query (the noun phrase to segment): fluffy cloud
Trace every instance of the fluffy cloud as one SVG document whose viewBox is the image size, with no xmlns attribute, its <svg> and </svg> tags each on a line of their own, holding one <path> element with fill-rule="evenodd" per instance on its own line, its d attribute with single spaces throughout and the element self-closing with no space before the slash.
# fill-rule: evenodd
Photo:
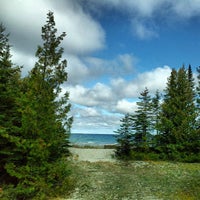
<svg viewBox="0 0 200 200">
<path fill-rule="evenodd" d="M 87 57 L 80 57 L 73 55 L 66 54 L 65 58 L 66 57 L 68 61 L 68 67 L 67 71 L 69 72 L 69 80 L 68 78 L 69 83 L 73 85 L 82 84 L 89 81 L 93 82 L 93 81 L 98 79 L 99 80 L 103 77 L 107 76 L 116 77 L 123 76 L 129 74 L 133 74 L 135 69 L 135 66 L 137 62 L 137 58 L 134 55 L 130 54 L 122 54 L 115 57 L 114 59 L 110 60 L 103 59 L 101 58 L 85 56 Z"/>
<path fill-rule="evenodd" d="M 139 38 L 144 40 L 145 39 L 153 38 L 158 37 L 158 33 L 157 33 L 155 25 L 153 26 L 151 23 L 150 25 L 146 24 L 146 21 L 144 20 L 133 19 L 132 22 L 132 26 L 133 34 L 135 35 Z"/>
<path fill-rule="evenodd" d="M 117 115 L 114 113 L 107 113 L 107 112 L 94 107 L 82 107 L 73 105 L 71 112 L 73 113 L 74 119 L 72 130 L 72 132 L 80 133 L 113 133 L 112 130 L 117 130 L 119 126 L 121 117 L 123 117 L 121 115 Z"/>
<path fill-rule="evenodd" d="M 114 95 L 110 87 L 104 84 L 100 83 L 96 83 L 93 88 L 85 88 L 84 86 L 78 85 L 74 86 L 70 86 L 67 88 L 70 93 L 70 98 L 72 102 L 78 104 L 86 106 L 98 106 L 103 107 L 107 105 L 109 106 L 112 101 L 113 101 Z"/>
<path fill-rule="evenodd" d="M 40 40 L 41 28 L 45 22 L 46 17 L 46 13 L 50 10 L 54 12 L 55 20 L 59 31 L 63 31 L 67 33 L 67 37 L 64 42 L 64 47 L 67 52 L 78 55 L 83 53 L 85 54 L 104 48 L 105 44 L 105 35 L 104 31 L 98 22 L 95 21 L 90 15 L 86 13 L 82 10 L 81 6 L 74 1 L 59 1 L 59 5 L 58 3 L 52 0 L 46 0 L 36 1 L 30 0 L 26 1 L 22 0 L 18 0 L 8 1 L 5 0 L 1 1 L 0 12 L 1 21 L 4 23 L 8 31 L 12 33 L 10 37 L 11 43 L 14 44 L 17 51 L 21 51 L 25 54 L 29 54 L 30 52 L 33 56 L 37 46 L 37 44 L 40 44 Z M 64 10 L 60 7 L 64 4 Z"/>
<path fill-rule="evenodd" d="M 95 7 L 100 6 L 104 6 L 117 9 L 123 12 L 125 11 L 130 13 L 132 15 L 136 15 L 142 17 L 153 17 L 151 16 L 155 14 L 155 12 L 163 12 L 163 14 L 170 13 L 182 17 L 182 16 L 189 17 L 195 16 L 200 14 L 200 9 L 199 11 L 200 5 L 200 1 L 198 0 L 176 0 L 178 1 L 170 0 L 133 0 L 135 1 L 129 0 L 103 0 L 99 1 L 93 0 L 83 0 L 84 4 L 87 4 L 88 7 L 95 10 Z"/>
<path fill-rule="evenodd" d="M 169 66 L 165 66 L 163 67 L 159 67 L 154 69 L 154 70 L 142 73 L 138 75 L 136 82 L 138 83 L 138 87 L 140 90 L 146 88 L 144 87 L 148 87 L 150 91 L 154 93 L 158 88 L 161 91 L 166 87 L 167 79 L 170 75 L 171 71 L 171 68 Z"/>
<path fill-rule="evenodd" d="M 104 9 L 97 9 L 100 7 L 105 7 L 109 9 L 115 9 L 119 12 L 126 13 L 132 20 L 130 25 L 133 31 L 134 35 L 141 39 L 149 39 L 153 37 L 158 37 L 157 27 L 155 28 L 156 21 L 162 18 L 162 24 L 168 21 L 172 22 L 173 20 L 177 21 L 178 20 L 187 20 L 193 17 L 200 16 L 200 0 L 175 0 L 177 1 L 171 0 L 133 0 L 135 1 L 127 0 L 103 0 L 99 1 L 93 0 L 83 0 L 82 4 L 86 4 L 87 9 L 91 10 L 97 14 L 101 15 L 105 14 L 103 12 L 99 14 L 100 10 Z M 154 23 L 150 24 L 145 24 L 151 19 Z"/>
<path fill-rule="evenodd" d="M 128 98 L 136 99 L 145 88 L 146 86 L 153 95 L 158 88 L 161 92 L 166 86 L 167 79 L 170 75 L 172 69 L 168 66 L 163 66 L 165 67 L 160 67 L 148 72 L 141 73 L 131 81 L 128 81 L 122 78 L 111 79 L 111 83 L 107 85 L 102 83 L 96 83 L 93 87 L 87 88 L 81 85 L 68 86 L 67 90 L 70 92 L 70 98 L 73 103 L 79 104 L 83 106 L 97 106 L 101 108 L 107 109 L 111 112 L 116 111 L 122 111 L 123 113 L 127 111 L 129 105 L 134 111 L 135 104 L 127 101 Z"/>
<path fill-rule="evenodd" d="M 67 33 L 67 38 L 65 43 L 66 47 L 65 48 L 67 52 L 75 54 L 85 54 L 104 48 L 105 44 L 104 40 L 105 36 L 104 31 L 100 25 L 100 24 L 95 21 L 90 15 L 85 13 L 76 1 L 66 1 L 65 4 L 65 11 L 61 12 L 56 12 L 58 11 L 54 9 L 52 10 L 55 10 L 55 16 L 57 20 L 58 27 L 61 31 L 62 30 L 64 29 Z"/>
<path fill-rule="evenodd" d="M 137 65 L 137 58 L 131 54 L 125 54 L 117 55 L 112 59 L 107 60 L 102 58 L 94 57 L 92 53 L 106 47 L 106 35 L 100 23 L 95 20 L 101 17 L 106 9 L 109 13 L 113 9 L 124 13 L 129 17 L 130 27 L 133 31 L 135 36 L 144 39 L 159 37 L 157 31 L 159 28 L 156 21 L 159 13 L 165 21 L 169 16 L 176 20 L 182 19 L 186 20 L 192 17 L 200 14 L 200 0 L 186 1 L 162 0 L 103 0 L 99 1 L 93 0 L 81 0 L 76 1 L 70 0 L 59 0 L 59 2 L 51 0 L 42 0 L 38 1 L 28 0 L 15 0 L 9 1 L 5 0 L 1 0 L 0 5 L 0 18 L 6 27 L 8 32 L 11 32 L 10 39 L 11 43 L 14 47 L 12 52 L 14 63 L 25 66 L 23 70 L 23 76 L 32 68 L 35 62 L 34 54 L 37 47 L 36 45 L 41 43 L 40 35 L 41 33 L 41 28 L 44 24 L 46 19 L 46 13 L 50 10 L 54 12 L 57 29 L 61 32 L 65 31 L 68 35 L 62 43 L 65 50 L 64 56 L 68 61 L 69 82 L 63 86 L 63 91 L 70 91 L 70 100 L 73 106 L 71 112 L 75 118 L 73 126 L 75 127 L 76 131 L 85 129 L 93 132 L 96 130 L 106 131 L 108 129 L 116 130 L 122 114 L 136 110 L 136 99 L 146 86 L 153 94 L 158 88 L 161 92 L 165 87 L 168 76 L 169 77 L 171 70 L 169 66 L 159 67 L 151 71 L 143 72 L 138 75 L 134 74 Z M 126 80 L 123 75 L 133 75 L 132 80 Z M 92 15 L 98 13 L 98 16 L 92 17 Z"/>
<path fill-rule="evenodd" d="M 136 103 L 140 94 L 146 86 L 153 95 L 158 88 L 161 92 L 166 86 L 167 79 L 170 75 L 171 69 L 168 65 L 163 67 L 159 67 L 151 71 L 141 73 L 132 80 L 128 81 L 122 78 L 112 79 L 110 83 L 107 85 L 101 83 L 97 83 L 92 87 L 85 87 L 82 85 L 70 85 L 67 89 L 70 93 L 70 99 L 72 103 L 73 107 L 71 112 L 75 119 L 74 123 L 74 127 L 73 131 L 76 132 L 84 131 L 87 132 L 93 132 L 98 131 L 102 133 L 107 130 L 116 130 L 119 126 L 122 115 L 128 112 L 133 114 L 137 107 Z"/>
<path fill-rule="evenodd" d="M 186 18 L 190 18 L 194 16 L 199 16 L 200 14 L 200 1 L 198 0 L 194 0 L 190 1 L 169 1 L 171 2 L 172 10 L 179 16 Z"/>
<path fill-rule="evenodd" d="M 116 107 L 116 111 L 120 112 L 121 113 L 125 113 L 123 114 L 128 113 L 134 113 L 134 112 L 137 108 L 136 102 L 130 102 L 125 99 L 121 99 L 123 100 L 119 100 L 117 103 Z"/>
<path fill-rule="evenodd" d="M 90 70 L 89 72 L 88 66 L 86 66 L 82 60 L 78 56 L 74 55 L 67 55 L 66 53 L 65 58 L 67 58 L 68 64 L 67 70 L 68 74 L 68 80 L 70 84 L 78 84 L 82 83 L 87 80 L 88 80 L 90 75 Z"/>
<path fill-rule="evenodd" d="M 93 76 L 101 76 L 107 74 L 105 75 L 119 76 L 119 73 L 121 77 L 122 76 L 133 72 L 134 70 L 135 63 L 137 62 L 137 58 L 134 56 L 130 54 L 123 54 L 119 55 L 112 60 L 108 60 L 92 57 L 88 57 L 83 60 L 90 69 L 91 73 L 90 75 Z"/>
<path fill-rule="evenodd" d="M 167 80 L 167 79 L 170 75 L 171 71 L 171 68 L 168 66 L 163 66 L 165 67 L 160 67 L 156 68 L 151 71 L 144 72 L 137 75 L 133 80 L 128 82 L 122 78 L 114 79 L 111 82 L 113 92 L 114 90 L 116 94 L 116 95 L 121 98 L 137 98 L 139 95 L 141 91 L 143 91 L 147 86 L 151 93 L 155 93 L 155 92 L 157 89 L 161 91 L 165 88 Z"/>
</svg>

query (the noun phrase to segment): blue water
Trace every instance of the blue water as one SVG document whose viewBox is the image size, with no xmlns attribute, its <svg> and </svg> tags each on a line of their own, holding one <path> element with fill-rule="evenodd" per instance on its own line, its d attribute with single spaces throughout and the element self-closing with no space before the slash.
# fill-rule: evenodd
<svg viewBox="0 0 200 200">
<path fill-rule="evenodd" d="M 70 139 L 71 144 L 81 145 L 82 146 L 86 145 L 95 146 L 100 146 L 105 145 L 116 144 L 116 139 L 114 135 L 112 134 L 71 134 Z"/>
</svg>

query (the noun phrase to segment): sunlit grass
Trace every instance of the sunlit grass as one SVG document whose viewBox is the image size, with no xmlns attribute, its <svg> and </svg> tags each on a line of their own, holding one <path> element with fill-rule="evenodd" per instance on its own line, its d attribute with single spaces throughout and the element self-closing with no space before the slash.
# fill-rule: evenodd
<svg viewBox="0 0 200 200">
<path fill-rule="evenodd" d="M 81 162 L 78 164 L 79 168 L 77 175 L 77 179 L 76 192 L 70 196 L 80 199 L 118 199 L 164 199 L 168 200 L 173 199 L 187 200 L 200 199 L 200 164 L 177 163 L 167 162 L 150 162 L 136 161 L 134 162 L 121 162 L 117 163 L 101 162 L 94 163 L 86 162 Z"/>
</svg>

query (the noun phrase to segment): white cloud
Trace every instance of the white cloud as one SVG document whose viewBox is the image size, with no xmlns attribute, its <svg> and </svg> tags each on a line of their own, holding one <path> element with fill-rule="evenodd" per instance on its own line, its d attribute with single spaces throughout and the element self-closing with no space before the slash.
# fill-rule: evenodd
<svg viewBox="0 0 200 200">
<path fill-rule="evenodd" d="M 151 93 L 155 93 L 155 92 L 158 88 L 161 92 L 166 86 L 167 78 L 169 77 L 171 72 L 171 68 L 168 66 L 163 66 L 165 67 L 160 67 L 156 68 L 151 71 L 144 72 L 139 74 L 131 81 L 129 81 L 129 82 L 122 78 L 114 79 L 111 80 L 111 82 L 112 90 L 115 91 L 116 95 L 120 98 L 137 98 L 142 91 L 147 87 Z"/>
<path fill-rule="evenodd" d="M 36 61 L 36 57 L 30 55 L 24 54 L 21 52 L 17 52 L 14 48 L 12 49 L 11 50 L 11 54 L 13 55 L 12 58 L 14 64 L 20 66 L 22 66 L 22 77 L 25 77 L 32 68 L 34 65 Z"/>
<path fill-rule="evenodd" d="M 129 16 L 131 23 L 131 27 L 134 33 L 134 35 L 141 39 L 147 39 L 157 37 L 159 35 L 155 27 L 158 20 L 160 18 L 162 19 L 162 23 L 166 23 L 166 24 L 170 23 L 180 21 L 186 21 L 193 17 L 200 16 L 200 0 L 103 0 L 99 1 L 93 0 L 86 0 L 83 2 L 87 4 L 88 9 L 92 9 L 94 12 L 99 13 L 101 9 L 97 9 L 106 7 L 111 10 L 115 9 L 119 12 L 125 13 Z M 145 24 L 151 19 L 154 23 L 150 24 Z M 102 10 L 102 15 L 104 14 Z"/>
<path fill-rule="evenodd" d="M 82 114 L 83 117 L 93 117 L 100 116 L 100 113 L 94 108 L 90 107 L 86 107 L 83 113 Z"/>
<path fill-rule="evenodd" d="M 71 84 L 78 84 L 82 83 L 87 80 L 88 80 L 89 76 L 90 76 L 90 72 L 88 68 L 78 56 L 73 55 L 65 54 L 65 58 L 67 59 L 68 68 L 67 66 L 68 78 L 68 82 Z"/>
<path fill-rule="evenodd" d="M 141 20 L 135 19 L 133 20 L 132 21 L 132 26 L 133 32 L 138 38 L 142 39 L 146 39 L 158 37 L 158 35 L 157 31 L 156 31 L 154 26 L 151 25 L 147 26 L 144 21 L 145 20 Z"/>
<path fill-rule="evenodd" d="M 64 42 L 64 46 L 65 50 L 69 53 L 77 54 L 85 54 L 104 48 L 105 44 L 105 34 L 103 29 L 99 23 L 92 18 L 89 14 L 84 12 L 79 4 L 74 1 L 60 1 L 61 5 L 65 5 L 63 10 L 57 6 L 58 3 L 52 0 L 42 0 L 38 1 L 28 0 L 15 0 L 9 1 L 5 0 L 1 0 L 0 13 L 1 20 L 7 28 L 7 29 L 11 34 L 10 38 L 12 45 L 14 45 L 17 50 L 27 54 L 27 50 L 28 51 L 34 54 L 37 46 L 36 45 L 40 43 L 41 28 L 45 23 L 46 19 L 46 15 L 49 10 L 53 11 L 55 16 L 56 26 L 60 32 L 66 32 L 67 36 Z"/>
<path fill-rule="evenodd" d="M 100 108 L 107 109 L 111 112 L 116 111 L 125 111 L 128 106 L 128 102 L 126 99 L 130 98 L 134 99 L 138 97 L 143 90 L 147 87 L 152 95 L 155 93 L 158 88 L 161 92 L 166 86 L 167 79 L 170 75 L 171 69 L 168 65 L 163 67 L 159 67 L 151 71 L 145 72 L 140 74 L 131 81 L 128 81 L 122 78 L 112 79 L 109 85 L 101 83 L 96 83 L 93 87 L 89 88 L 79 85 L 74 85 L 68 86 L 67 90 L 70 92 L 70 100 L 74 103 L 79 104 L 83 106 L 96 106 Z M 129 106 L 134 106 L 131 102 Z"/>
<path fill-rule="evenodd" d="M 179 0 L 180 1 L 171 1 L 172 5 L 172 8 L 173 10 L 178 16 L 186 18 L 190 18 L 191 17 L 200 15 L 200 0 L 187 0 L 183 1 Z"/>
<path fill-rule="evenodd" d="M 72 102 L 78 104 L 86 106 L 98 106 L 103 107 L 107 105 L 108 106 L 112 103 L 114 96 L 110 87 L 105 85 L 105 84 L 100 83 L 96 83 L 93 88 L 86 88 L 80 85 L 73 86 L 69 86 L 67 89 L 70 93 L 70 98 Z"/>
<path fill-rule="evenodd" d="M 71 112 L 73 113 L 74 119 L 72 130 L 72 132 L 79 133 L 114 133 L 111 131 L 117 130 L 118 126 L 119 126 L 120 120 L 122 116 L 121 115 L 117 115 L 114 113 L 108 113 L 93 107 L 83 107 L 77 106 L 79 107 L 73 106 Z"/>
<path fill-rule="evenodd" d="M 134 55 L 130 54 L 120 54 L 113 59 L 111 60 L 107 60 L 94 57 L 87 57 L 83 60 L 90 69 L 91 73 L 90 75 L 93 76 L 98 76 L 104 75 L 121 76 L 131 73 L 134 71 L 135 65 L 137 63 L 137 59 Z"/>
<path fill-rule="evenodd" d="M 130 102 L 125 99 L 121 99 L 123 100 L 119 100 L 117 103 L 116 107 L 116 111 L 120 112 L 121 113 L 125 113 L 123 114 L 128 113 L 134 113 L 134 112 L 137 108 L 136 102 Z"/>
<path fill-rule="evenodd" d="M 67 37 L 65 41 L 65 49 L 69 52 L 75 54 L 85 54 L 104 48 L 105 44 L 105 35 L 104 31 L 98 22 L 93 19 L 90 15 L 85 13 L 79 5 L 74 1 L 66 1 L 66 10 L 62 12 L 57 12 L 59 11 L 55 10 L 55 16 L 57 23 L 59 29 L 62 30 L 66 31 L 67 35 Z"/>
<path fill-rule="evenodd" d="M 156 12 L 154 11 L 160 7 L 160 5 L 166 0 L 138 0 L 132 1 L 126 0 L 125 2 L 127 9 L 132 10 L 138 11 L 137 12 L 137 14 L 143 17 L 151 17 L 153 13 L 154 12 Z"/>
<path fill-rule="evenodd" d="M 173 11 L 175 15 L 182 16 L 189 17 L 193 16 L 198 15 L 200 14 L 200 9 L 199 11 L 200 5 L 200 0 L 175 0 L 177 1 L 171 0 L 120 0 L 103 0 L 99 1 L 93 0 L 87 0 L 88 6 L 94 7 L 94 3 L 97 6 L 106 6 L 110 8 L 114 8 L 119 10 L 122 12 L 127 11 L 125 12 L 129 12 L 130 15 L 136 15 L 142 17 L 153 17 L 151 16 L 155 14 L 155 12 L 163 12 L 163 14 L 169 13 L 170 11 L 171 15 Z"/>
<path fill-rule="evenodd" d="M 95 79 L 101 80 L 102 77 L 106 76 L 113 77 L 117 77 L 127 75 L 134 73 L 135 67 L 136 62 L 137 64 L 137 58 L 134 56 L 130 54 L 122 54 L 115 57 L 114 59 L 110 60 L 103 59 L 95 57 L 90 57 L 88 56 L 84 57 L 80 57 L 73 55 L 69 54 L 65 54 L 64 58 L 65 57 L 66 57 L 68 62 L 68 66 L 67 70 L 69 74 L 69 80 L 68 78 L 69 83 L 74 85 L 78 84 L 82 84 L 85 82 L 92 81 L 90 82 L 97 80 Z"/>
<path fill-rule="evenodd" d="M 170 75 L 171 71 L 171 68 L 168 66 L 163 66 L 165 67 L 160 67 L 154 69 L 154 70 L 147 72 L 146 72 L 139 74 L 137 80 L 136 80 L 138 84 L 138 89 L 139 87 L 140 91 L 144 89 L 146 86 L 151 92 L 155 92 L 158 88 L 161 91 L 166 87 L 167 79 Z"/>
</svg>

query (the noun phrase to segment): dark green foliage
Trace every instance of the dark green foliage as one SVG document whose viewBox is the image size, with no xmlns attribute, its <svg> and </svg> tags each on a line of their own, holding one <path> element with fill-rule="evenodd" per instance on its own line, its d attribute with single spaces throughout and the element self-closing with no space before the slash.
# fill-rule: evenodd
<svg viewBox="0 0 200 200">
<path fill-rule="evenodd" d="M 1 23 L 0 28 L 0 103 L 0 160 L 0 182 L 10 180 L 14 180 L 7 172 L 5 168 L 6 163 L 17 158 L 15 157 L 19 156 L 17 148 L 20 140 L 18 136 L 20 131 L 19 129 L 21 125 L 20 113 L 18 112 L 18 108 L 17 99 L 19 96 L 20 72 L 19 67 L 14 67 L 10 59 L 11 58 L 10 51 L 10 47 L 8 39 L 8 35 L 5 32 L 5 28 Z"/>
<path fill-rule="evenodd" d="M 198 116 L 197 129 L 200 129 L 200 66 L 198 67 L 197 68 L 197 79 L 198 81 L 196 89 L 196 100 L 197 108 Z"/>
<path fill-rule="evenodd" d="M 132 115 L 133 124 L 134 138 L 134 146 L 137 151 L 148 151 L 149 145 L 150 144 L 148 144 L 151 133 L 152 124 L 151 120 L 152 118 L 151 99 L 149 92 L 147 88 L 145 88 L 145 90 L 140 94 L 141 96 L 139 97 L 140 101 L 136 103 L 138 107 L 134 115 Z"/>
<path fill-rule="evenodd" d="M 131 150 L 133 141 L 132 130 L 132 121 L 129 114 L 126 114 L 124 118 L 121 121 L 121 123 L 120 128 L 114 133 L 117 133 L 116 139 L 118 143 L 118 146 L 116 148 L 116 156 L 120 158 L 125 159 L 129 157 L 130 157 Z"/>
<path fill-rule="evenodd" d="M 160 128 L 161 136 L 160 140 L 161 146 L 166 149 L 165 151 L 169 156 L 169 157 L 173 159 L 177 159 L 179 152 L 188 151 L 187 144 L 192 142 L 195 132 L 196 118 L 196 114 L 194 100 L 194 96 L 192 84 L 192 78 L 190 74 L 190 77 L 184 67 L 182 67 L 178 71 L 173 70 L 167 84 L 166 92 L 162 106 L 162 111 L 160 117 L 161 121 Z"/>
<path fill-rule="evenodd" d="M 159 123 L 159 116 L 161 109 L 161 104 L 160 99 L 161 101 L 161 95 L 158 90 L 157 90 L 154 97 L 151 100 L 151 106 L 152 116 L 151 121 L 152 129 L 157 136 L 159 133 L 158 127 Z"/>
<path fill-rule="evenodd" d="M 164 96 L 162 104 L 160 102 L 160 95 L 157 90 L 155 97 L 151 98 L 148 93 L 148 89 L 144 90 L 139 98 L 141 102 L 137 102 L 138 108 L 133 116 L 132 114 L 130 128 L 132 125 L 133 137 L 132 147 L 128 147 L 131 151 L 128 158 L 135 159 L 149 160 L 150 159 L 155 160 L 159 159 L 164 160 L 172 160 L 190 162 L 200 162 L 200 139 L 199 122 L 200 116 L 199 107 L 199 102 L 200 86 L 197 87 L 197 102 L 195 105 L 195 100 L 196 96 L 194 88 L 195 85 L 191 66 L 186 70 L 184 66 L 177 71 L 173 69 L 167 83 L 167 86 L 164 92 Z M 200 67 L 198 71 L 200 74 Z M 197 79 L 200 79 L 199 75 Z"/>
<path fill-rule="evenodd" d="M 72 118 L 67 115 L 70 109 L 70 105 L 68 102 L 68 92 L 61 96 L 61 86 L 67 79 L 67 75 L 66 70 L 67 64 L 66 60 L 61 60 L 63 51 L 59 46 L 65 36 L 65 32 L 59 36 L 56 36 L 57 30 L 55 27 L 54 17 L 52 12 L 47 13 L 47 20 L 46 24 L 42 29 L 43 46 L 38 46 L 36 54 L 38 60 L 32 70 L 27 77 L 22 80 L 18 81 L 19 76 L 11 70 L 11 61 L 7 68 L 2 65 L 7 62 L 2 61 L 1 68 L 2 83 L 0 86 L 3 91 L 1 98 L 2 101 L 8 102 L 6 107 L 1 106 L 1 136 L 4 149 L 1 149 L 0 154 L 7 153 L 7 159 L 4 158 L 4 167 L 1 163 L 1 166 L 12 179 L 7 181 L 13 185 L 12 196 L 13 199 L 45 199 L 50 194 L 50 191 L 57 191 L 64 188 L 67 190 L 70 171 L 68 168 L 66 158 L 69 154 L 68 148 L 69 144 L 69 135 L 72 122 Z M 6 85 L 6 89 L 2 88 Z M 6 73 L 10 74 L 8 77 Z"/>
</svg>

